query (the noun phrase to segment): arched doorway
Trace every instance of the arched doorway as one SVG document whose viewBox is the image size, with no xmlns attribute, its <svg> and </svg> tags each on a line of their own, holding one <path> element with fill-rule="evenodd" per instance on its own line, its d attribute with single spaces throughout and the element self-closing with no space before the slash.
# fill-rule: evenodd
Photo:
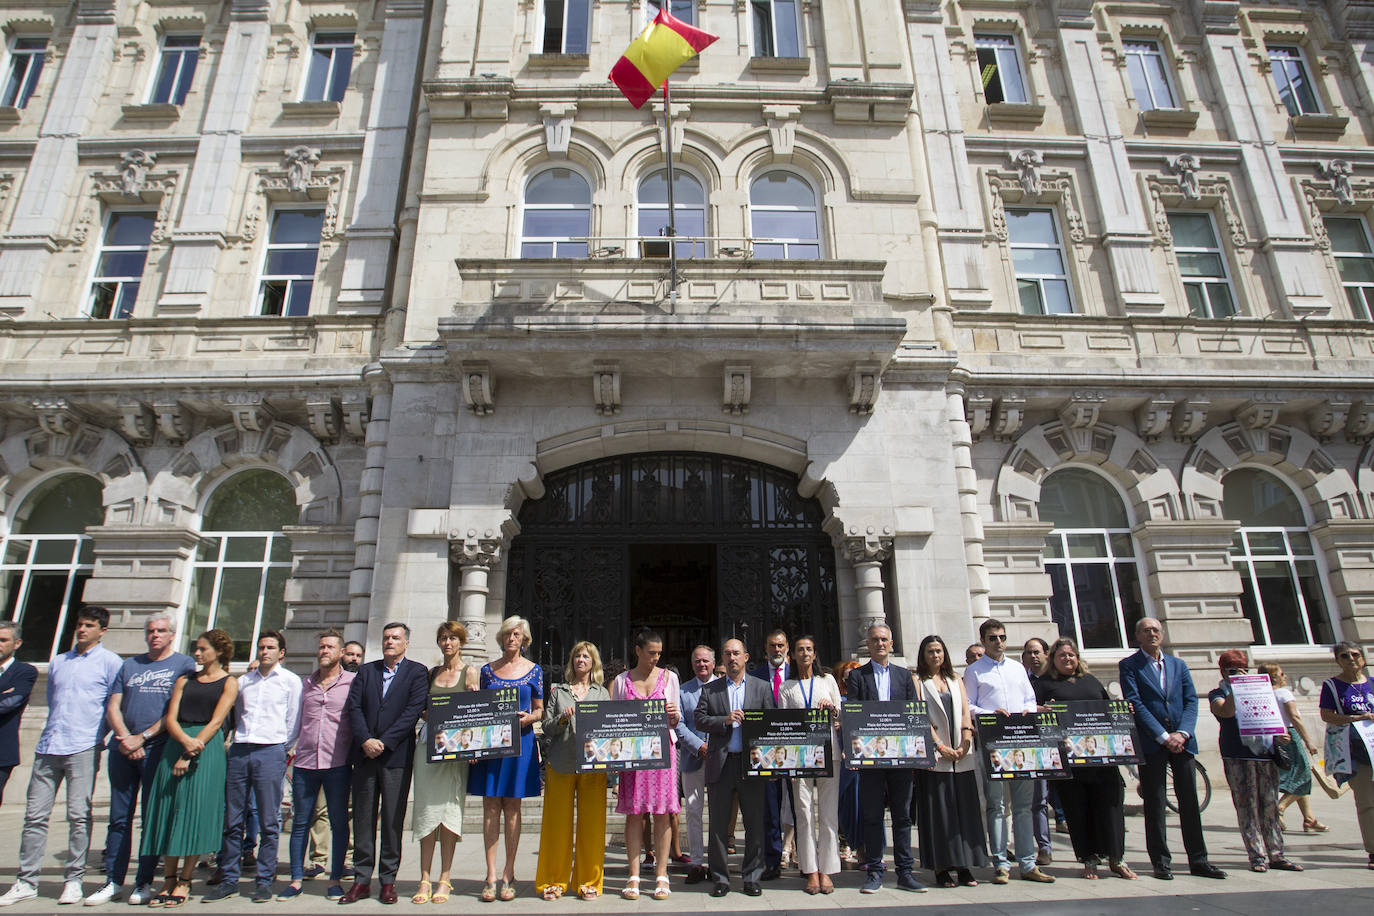
<svg viewBox="0 0 1374 916">
<path fill-rule="evenodd" d="M 667 452 L 618 456 L 581 464 L 546 476 L 544 497 L 524 503 L 518 515 L 522 533 L 513 540 L 508 561 L 506 609 L 532 621 L 534 658 L 556 678 L 572 644 L 583 638 L 597 643 L 605 660 L 626 659 L 632 634 L 641 626 L 651 625 L 665 636 L 665 661 L 676 664 L 684 678 L 691 649 L 701 643 L 716 645 L 728 635 L 741 636 L 758 659 L 764 634 L 779 626 L 792 635 L 811 633 L 823 644 L 822 653 L 839 652 L 834 548 L 821 529 L 824 514 L 819 503 L 798 494 L 796 476 L 765 464 L 720 455 Z"/>
</svg>

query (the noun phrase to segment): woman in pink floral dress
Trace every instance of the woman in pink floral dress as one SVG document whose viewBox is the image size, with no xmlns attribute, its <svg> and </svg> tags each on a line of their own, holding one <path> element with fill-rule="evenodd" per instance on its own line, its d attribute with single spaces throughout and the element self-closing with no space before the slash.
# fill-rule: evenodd
<svg viewBox="0 0 1374 916">
<path fill-rule="evenodd" d="M 671 838 L 671 815 L 680 811 L 677 780 L 676 727 L 679 720 L 679 682 L 676 674 L 656 666 L 663 650 L 662 636 L 645 628 L 635 638 L 636 665 L 617 677 L 612 684 L 611 695 L 613 700 L 665 699 L 669 723 L 668 767 L 664 769 L 630 771 L 620 774 L 616 811 L 626 815 L 626 840 L 629 874 L 622 896 L 637 900 L 639 893 L 640 849 L 643 837 L 645 816 L 652 815 L 656 881 L 652 897 L 659 900 L 666 899 L 671 893 L 667 871 Z"/>
</svg>

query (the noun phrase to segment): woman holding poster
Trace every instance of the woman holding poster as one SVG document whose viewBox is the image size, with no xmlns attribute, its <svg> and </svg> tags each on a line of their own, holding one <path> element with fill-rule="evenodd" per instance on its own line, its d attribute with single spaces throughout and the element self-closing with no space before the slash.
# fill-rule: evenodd
<svg viewBox="0 0 1374 916">
<path fill-rule="evenodd" d="M 672 827 L 670 815 L 679 812 L 680 804 L 677 785 L 676 727 L 679 720 L 679 683 L 675 674 L 657 666 L 663 647 L 662 637 L 652 630 L 642 629 L 635 637 L 636 666 L 616 677 L 611 689 L 612 700 L 637 700 L 662 699 L 666 701 L 669 729 L 669 766 L 664 769 L 629 771 L 620 774 L 616 812 L 627 815 L 625 832 L 629 874 L 622 896 L 629 900 L 639 897 L 640 848 L 643 840 L 645 817 L 651 815 L 656 882 L 652 897 L 657 900 L 667 899 L 671 892 L 667 873 Z"/>
<path fill-rule="evenodd" d="M 1341 671 L 1323 684 L 1319 705 L 1322 719 L 1327 725 L 1325 757 L 1327 770 L 1339 784 L 1351 784 L 1360 830 L 1370 869 L 1374 871 L 1374 779 L 1370 778 L 1371 763 L 1370 744 L 1374 742 L 1374 682 L 1366 675 L 1364 651 L 1353 642 L 1341 641 L 1332 648 Z"/>
<path fill-rule="evenodd" d="M 557 900 L 573 885 L 582 900 L 593 900 L 601 895 L 606 838 L 606 809 L 607 777 L 605 772 L 580 772 L 581 761 L 598 759 L 593 741 L 579 742 L 576 735 L 576 707 L 582 701 L 610 700 L 610 694 L 603 685 L 603 665 L 596 646 L 586 640 L 573 645 L 565 669 L 568 681 L 552 686 L 543 714 L 543 732 L 548 741 L 548 756 L 545 774 L 546 786 L 535 889 L 547 900 Z"/>
<path fill-rule="evenodd" d="M 838 829 L 839 782 L 837 778 L 794 777 L 792 781 L 796 810 L 796 847 L 801 872 L 807 880 L 804 890 L 810 895 L 834 893 L 834 886 L 830 876 L 840 872 Z M 802 635 L 793 642 L 793 678 L 783 684 L 779 695 L 781 708 L 829 709 L 837 713 L 841 702 L 840 690 L 833 677 L 817 668 L 814 638 Z M 832 761 L 840 761 L 839 746 L 832 728 Z"/>
</svg>

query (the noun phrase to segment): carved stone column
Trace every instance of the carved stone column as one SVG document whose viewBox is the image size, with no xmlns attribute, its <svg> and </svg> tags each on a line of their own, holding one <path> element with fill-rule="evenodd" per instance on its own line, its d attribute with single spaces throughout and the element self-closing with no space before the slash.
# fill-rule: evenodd
<svg viewBox="0 0 1374 916">
<path fill-rule="evenodd" d="M 1327 558 L 1330 588 L 1336 604 L 1335 610 L 1340 629 L 1336 639 L 1348 639 L 1364 644 L 1374 642 L 1374 558 L 1374 522 L 1363 519 L 1330 519 L 1312 526 L 1310 531 Z"/>
<path fill-rule="evenodd" d="M 852 526 L 839 540 L 838 547 L 841 554 L 854 569 L 857 619 L 855 623 L 860 657 L 866 654 L 866 638 L 868 627 L 879 624 L 891 626 L 886 616 L 882 564 L 892 554 L 893 538 L 890 533 L 880 534 L 870 527 L 864 534 L 852 533 L 856 530 Z"/>
<path fill-rule="evenodd" d="M 486 638 L 488 587 L 490 571 L 500 561 L 504 539 L 498 534 L 484 532 L 480 537 L 475 530 L 462 531 L 450 531 L 449 543 L 451 560 L 460 570 L 458 617 L 467 630 L 468 638 L 466 654 L 474 658 L 487 659 L 491 649 Z"/>
</svg>

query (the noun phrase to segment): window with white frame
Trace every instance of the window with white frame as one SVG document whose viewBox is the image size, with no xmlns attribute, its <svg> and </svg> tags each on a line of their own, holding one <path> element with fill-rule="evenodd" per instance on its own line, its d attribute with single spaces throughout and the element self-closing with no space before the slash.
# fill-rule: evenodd
<svg viewBox="0 0 1374 916">
<path fill-rule="evenodd" d="M 1135 625 L 1145 614 L 1138 563 L 1125 505 L 1115 488 L 1099 475 L 1086 469 L 1066 468 L 1053 472 L 1042 482 L 1039 509 L 1040 521 L 1053 523 L 1055 527 L 1045 542 L 1044 565 L 1052 584 L 1051 613 L 1061 635 L 1074 637 L 1082 648 L 1124 648 L 1133 642 Z"/>
<path fill-rule="evenodd" d="M 819 259 L 822 255 L 820 240 L 820 215 L 816 192 L 808 182 L 795 173 L 774 169 L 754 179 L 750 187 L 750 214 L 754 256 L 760 258 L 795 259 Z"/>
<path fill-rule="evenodd" d="M 1067 262 L 1055 216 L 1052 210 L 1008 208 L 1005 212 L 1009 244 L 1016 279 L 1021 312 L 1028 315 L 1071 314 L 1074 310 L 1067 270 Z"/>
<path fill-rule="evenodd" d="M 1012 35 L 974 34 L 974 41 L 981 87 L 987 104 L 1006 103 L 1027 103 L 1029 98 L 1016 40 Z"/>
<path fill-rule="evenodd" d="M 291 546 L 281 528 L 298 523 L 299 512 L 292 486 L 282 475 L 266 469 L 251 469 L 233 475 L 216 487 L 207 504 L 185 604 L 187 626 L 183 628 L 187 645 L 199 633 L 212 628 L 225 629 L 234 641 L 236 659 L 252 659 L 259 632 L 283 629 L 285 619 L 284 589 L 292 567 Z"/>
<path fill-rule="evenodd" d="M 1231 551 L 1234 569 L 1240 574 L 1242 590 L 1240 598 L 1243 614 L 1251 622 L 1253 643 L 1271 645 L 1329 645 L 1334 639 L 1320 568 L 1300 501 L 1286 483 L 1274 474 L 1256 468 L 1240 468 L 1227 473 L 1223 479 L 1222 509 L 1225 518 L 1240 523 Z"/>
<path fill-rule="evenodd" d="M 182 105 L 191 87 L 198 61 L 200 36 L 168 35 L 162 38 L 157 72 L 149 96 L 149 103 Z"/>
<path fill-rule="evenodd" d="M 36 88 L 45 61 L 47 38 L 16 37 L 10 41 L 8 64 L 3 94 L 0 98 L 0 106 L 24 109 Z"/>
<path fill-rule="evenodd" d="M 543 52 L 550 54 L 589 54 L 589 43 L 591 8 L 591 0 L 543 0 Z"/>
<path fill-rule="evenodd" d="M 525 189 L 520 256 L 526 258 L 587 258 L 589 253 L 589 237 L 591 233 L 591 189 L 586 179 L 574 170 L 566 168 L 551 168 L 540 172 L 531 178 Z"/>
<path fill-rule="evenodd" d="M 1374 320 L 1374 251 L 1366 222 L 1358 217 L 1337 217 L 1325 216 L 1323 223 L 1353 318 L 1366 321 Z"/>
<path fill-rule="evenodd" d="M 73 611 L 80 606 L 83 589 L 93 570 L 93 540 L 85 534 L 86 528 L 103 524 L 102 485 L 98 479 L 82 474 L 65 473 L 40 483 L 19 505 L 13 530 L 0 539 L 0 619 L 17 620 L 21 626 L 23 643 L 15 654 L 21 661 L 44 662 L 70 647 L 76 623 Z"/>
<path fill-rule="evenodd" d="M 1127 72 L 1136 102 L 1141 111 L 1178 108 L 1168 77 L 1163 54 L 1158 42 L 1143 40 L 1123 40 L 1123 47 Z"/>
<path fill-rule="evenodd" d="M 750 0 L 751 16 L 753 35 L 753 54 L 757 57 L 798 58 L 803 56 L 801 40 L 800 9 L 800 0 Z"/>
<path fill-rule="evenodd" d="M 667 9 L 670 15 L 682 22 L 694 25 L 696 24 L 696 16 L 697 0 L 645 0 L 645 22 L 650 22 L 656 17 L 660 9 Z"/>
<path fill-rule="evenodd" d="M 323 209 L 277 209 L 273 213 L 260 284 L 260 315 L 296 317 L 308 314 L 318 258 L 324 213 Z"/>
<path fill-rule="evenodd" d="M 345 95 L 350 77 L 354 51 L 354 34 L 350 32 L 323 32 L 312 35 L 311 53 L 302 101 L 341 101 Z"/>
<path fill-rule="evenodd" d="M 1220 247 L 1211 216 L 1205 213 L 1191 213 L 1169 212 L 1167 216 L 1176 256 L 1190 313 L 1196 317 L 1211 318 L 1223 318 L 1236 314 L 1236 307 L 1223 252 Z"/>
<path fill-rule="evenodd" d="M 1290 116 L 1320 113 L 1321 109 L 1301 50 L 1293 46 L 1268 46 L 1268 58 L 1272 77 L 1276 91 Z"/>
<path fill-rule="evenodd" d="M 701 182 L 694 175 L 675 168 L 673 182 L 673 210 L 675 217 L 675 235 L 688 239 L 676 243 L 678 258 L 703 257 L 707 255 L 705 238 L 707 234 L 707 197 Z M 666 168 L 649 173 L 640 183 L 637 200 L 637 229 L 639 237 L 668 236 L 668 184 Z"/>
<path fill-rule="evenodd" d="M 156 219 L 152 212 L 113 212 L 108 215 L 92 279 L 88 308 L 89 317 L 100 319 L 122 319 L 131 317 L 138 294 Z"/>
</svg>

